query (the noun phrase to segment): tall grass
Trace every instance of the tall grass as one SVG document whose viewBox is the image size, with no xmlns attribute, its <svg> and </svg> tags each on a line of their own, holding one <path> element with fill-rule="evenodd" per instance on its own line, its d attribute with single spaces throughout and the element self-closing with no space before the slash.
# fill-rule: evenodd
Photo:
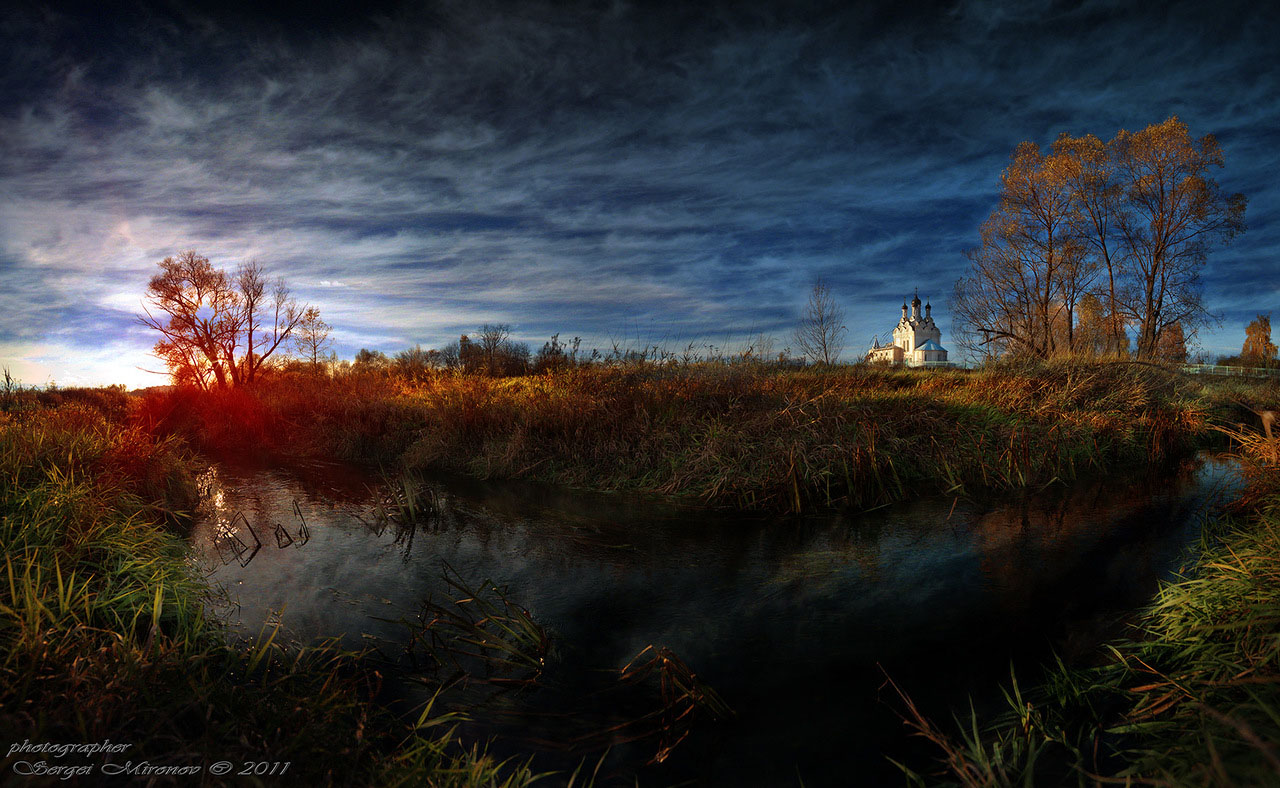
<svg viewBox="0 0 1280 788">
<path fill-rule="evenodd" d="M 159 395 L 144 408 L 150 423 L 216 445 L 249 432 L 281 451 L 322 453 L 422 470 L 435 469 L 486 477 L 527 478 L 589 488 L 645 490 L 739 508 L 800 511 L 818 507 L 867 507 L 907 497 L 961 489 L 1021 487 L 1108 469 L 1123 461 L 1155 462 L 1194 443 L 1206 433 L 1205 412 L 1191 383 L 1167 371 L 1140 365 L 1064 363 L 1026 367 L 1005 365 L 978 372 L 898 370 L 863 367 L 805 370 L 748 365 L 574 367 L 539 375 L 501 379 L 439 372 L 411 382 L 384 378 L 277 378 L 250 392 Z"/>
<path fill-rule="evenodd" d="M 189 509 L 194 489 L 182 447 L 172 439 L 153 439 L 146 431 L 109 421 L 99 409 L 75 403 L 51 409 L 32 408 L 0 416 L 0 539 L 5 555 L 0 584 L 0 731 L 9 741 L 88 742 L 106 740 L 131 744 L 127 759 L 171 766 L 206 765 L 217 760 L 290 762 L 290 779 L 316 785 L 397 782 L 443 785 L 525 785 L 535 776 L 517 764 L 499 764 L 479 750 L 463 751 L 452 743 L 449 719 L 425 714 L 409 727 L 376 704 L 381 675 L 358 656 L 326 644 L 302 650 L 278 646 L 272 629 L 244 648 L 229 646 L 223 626 L 206 616 L 204 598 L 209 589 L 188 560 L 186 545 L 172 529 Z"/>
<path fill-rule="evenodd" d="M 1022 691 L 1014 680 L 1008 693 L 1010 713 L 983 726 L 972 713 L 961 725 L 947 726 L 924 718 L 903 695 L 907 724 L 941 750 L 940 771 L 922 775 L 923 769 L 903 769 L 916 784 L 995 786 L 1042 784 L 1237 785 L 1280 785 L 1280 476 L 1276 472 L 1276 443 L 1251 430 L 1228 429 L 1253 485 L 1233 517 L 1219 521 L 1207 536 L 1205 552 L 1178 578 L 1166 584 L 1137 621 L 1132 638 L 1107 645 L 1099 666 L 1083 669 L 1058 664 L 1038 687 Z"/>
</svg>

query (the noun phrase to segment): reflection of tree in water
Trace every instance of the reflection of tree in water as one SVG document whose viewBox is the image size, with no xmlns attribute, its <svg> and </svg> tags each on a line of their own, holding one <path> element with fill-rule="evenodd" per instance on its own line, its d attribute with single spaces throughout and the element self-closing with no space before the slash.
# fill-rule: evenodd
<svg viewBox="0 0 1280 788">
<path fill-rule="evenodd" d="M 1191 479 L 1191 467 L 1183 467 L 1173 479 L 1107 479 L 1059 490 L 1021 495 L 1017 501 L 984 512 L 972 519 L 971 533 L 980 558 L 981 572 L 994 596 L 993 603 L 1011 613 L 1043 604 L 1046 592 L 1058 592 L 1075 577 L 1089 574 L 1093 585 L 1070 589 L 1072 597 L 1106 593 L 1106 586 L 1130 585 L 1160 576 L 1165 558 L 1148 543 L 1164 524 L 1183 521 L 1175 511 Z M 1123 565 L 1123 577 L 1115 577 L 1113 567 Z M 1070 600 L 1064 597 L 1059 603 L 1070 606 Z"/>
</svg>

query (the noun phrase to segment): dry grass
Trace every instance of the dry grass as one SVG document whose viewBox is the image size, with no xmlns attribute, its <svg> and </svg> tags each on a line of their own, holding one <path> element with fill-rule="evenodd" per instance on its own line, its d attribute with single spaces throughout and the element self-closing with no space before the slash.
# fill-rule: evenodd
<svg viewBox="0 0 1280 788">
<path fill-rule="evenodd" d="M 82 399 L 46 410 L 38 405 L 0 414 L 0 541 L 6 554 L 0 576 L 0 733 L 9 742 L 92 742 L 107 739 L 130 744 L 128 759 L 172 766 L 199 766 L 216 760 L 290 762 L 289 778 L 308 785 L 424 784 L 441 785 L 528 785 L 535 777 L 524 764 L 499 764 L 479 750 L 461 751 L 450 736 L 449 718 L 424 713 L 413 725 L 396 719 L 375 703 L 382 676 L 361 657 L 326 643 L 300 650 L 276 645 L 272 629 L 244 648 L 230 646 L 223 627 L 205 615 L 206 584 L 188 560 L 186 543 L 171 528 L 191 506 L 194 487 L 182 447 L 171 438 L 153 439 L 147 431 L 111 421 Z"/>
<path fill-rule="evenodd" d="M 579 367 L 541 375 L 501 379 L 440 373 L 412 382 L 356 376 L 336 380 L 281 377 L 252 391 L 204 395 L 180 392 L 148 402 L 149 424 L 187 434 L 212 446 L 246 433 L 285 452 L 309 452 L 487 477 L 528 478 L 581 488 L 644 490 L 738 508 L 801 511 L 819 507 L 868 507 L 912 496 L 965 489 L 1019 487 L 1105 470 L 1124 459 L 1154 462 L 1204 437 L 1206 416 L 1187 383 L 1163 370 L 1136 365 L 1066 363 L 1031 367 L 1005 366 L 979 372 L 888 370 L 863 367 L 811 370 L 709 364 L 667 367 Z"/>
<path fill-rule="evenodd" d="M 1107 645 L 1102 666 L 1075 670 L 1059 663 L 1042 684 L 1023 694 L 1014 681 L 1008 693 L 1010 712 L 984 726 L 973 716 L 953 729 L 924 718 L 903 693 L 904 719 L 919 734 L 941 750 L 940 771 L 926 777 L 903 767 L 916 785 L 1006 786 L 1039 784 L 1196 786 L 1280 785 L 1280 476 L 1276 469 L 1276 442 L 1253 429 L 1226 428 L 1252 482 L 1233 519 L 1221 520 L 1206 534 L 1204 552 L 1184 575 L 1165 585 L 1139 619 L 1132 639 Z"/>
</svg>

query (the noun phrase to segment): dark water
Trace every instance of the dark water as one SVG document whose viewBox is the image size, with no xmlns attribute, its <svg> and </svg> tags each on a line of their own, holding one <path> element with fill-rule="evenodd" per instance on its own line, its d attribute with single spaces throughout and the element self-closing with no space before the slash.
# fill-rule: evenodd
<svg viewBox="0 0 1280 788">
<path fill-rule="evenodd" d="M 410 534 L 375 527 L 378 479 L 350 466 L 311 463 L 287 468 L 218 464 L 206 474 L 206 513 L 192 535 L 199 557 L 228 597 L 220 607 L 234 625 L 251 634 L 278 620 L 296 641 L 340 634 L 350 646 L 377 646 L 391 661 L 401 658 L 407 629 L 425 597 L 445 595 L 444 563 L 467 581 L 496 580 L 552 634 L 553 649 L 541 689 L 507 693 L 480 707 L 466 736 L 495 737 L 497 754 L 538 751 L 541 768 L 571 768 L 586 755 L 595 764 L 604 740 L 590 737 L 571 750 L 568 740 L 619 722 L 624 704 L 644 705 L 644 694 L 616 695 L 602 690 L 646 645 L 669 647 L 737 712 L 728 721 L 699 721 L 664 763 L 645 765 L 661 742 L 645 741 L 614 747 L 601 770 L 608 778 L 644 784 L 797 785 L 902 784 L 886 754 L 927 769 L 933 753 L 905 734 L 895 694 L 883 687 L 886 672 L 927 712 L 944 721 L 973 694 L 980 708 L 994 705 L 1012 664 L 1027 682 L 1055 652 L 1072 661 L 1087 659 L 1099 641 L 1122 632 L 1122 617 L 1149 598 L 1158 581 L 1176 571 L 1211 508 L 1235 479 L 1231 466 L 1202 458 L 1156 473 L 1077 484 L 991 500 L 928 499 L 852 515 L 774 519 L 677 507 L 642 498 L 569 492 L 522 484 L 436 481 L 443 514 Z M 264 544 L 251 558 L 239 545 L 254 546 L 246 521 Z"/>
</svg>

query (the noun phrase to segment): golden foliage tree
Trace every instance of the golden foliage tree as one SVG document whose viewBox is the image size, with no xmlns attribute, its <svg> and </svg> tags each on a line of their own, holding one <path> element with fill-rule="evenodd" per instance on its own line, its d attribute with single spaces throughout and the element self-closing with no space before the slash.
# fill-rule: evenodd
<svg viewBox="0 0 1280 788">
<path fill-rule="evenodd" d="M 1188 354 L 1187 345 L 1187 338 L 1184 333 L 1181 323 L 1175 322 L 1164 327 L 1157 338 L 1156 349 L 1152 357 L 1162 361 L 1181 364 L 1186 362 Z"/>
<path fill-rule="evenodd" d="M 1137 357 L 1159 358 L 1161 337 L 1191 331 L 1211 318 L 1202 302 L 1200 274 L 1210 249 L 1244 231 L 1245 196 L 1223 194 L 1210 174 L 1224 165 L 1221 150 L 1212 134 L 1193 140 L 1186 125 L 1174 117 L 1134 133 L 1122 130 L 1107 144 L 1091 134 L 1077 138 L 1062 134 L 1047 155 L 1031 142 L 1020 143 L 1001 179 L 1001 203 L 980 229 L 981 246 L 969 252 L 970 272 L 956 284 L 955 312 L 964 344 L 997 353 L 1023 353 L 1042 357 L 1083 350 L 1076 347 L 1074 310 L 1086 293 L 1094 292 L 1105 306 L 1107 345 L 1115 354 L 1128 345 L 1127 326 L 1137 327 Z M 1055 330 L 1065 316 L 1066 331 Z"/>
<path fill-rule="evenodd" d="M 1001 175 L 1001 202 L 980 228 L 982 244 L 967 253 L 971 263 L 969 274 L 957 284 L 954 306 L 956 320 L 967 328 L 967 336 L 960 339 L 962 344 L 987 351 L 1041 357 L 1052 356 L 1061 344 L 1054 326 L 1066 325 L 1069 344 L 1074 306 L 1087 283 L 1088 269 L 1073 229 L 1075 209 L 1060 155 L 1045 155 L 1035 143 L 1022 142 L 1014 152 L 1009 166 Z"/>
<path fill-rule="evenodd" d="M 1271 340 L 1270 315 L 1258 315 L 1258 317 L 1246 326 L 1246 337 L 1241 354 L 1242 361 L 1250 365 L 1265 366 L 1271 366 L 1275 364 L 1277 355 L 1277 347 Z"/>
<path fill-rule="evenodd" d="M 1211 247 L 1244 231 L 1245 197 L 1240 194 L 1224 196 L 1211 176 L 1212 169 L 1225 166 L 1221 150 L 1213 134 L 1193 140 L 1186 125 L 1174 117 L 1134 133 L 1122 130 L 1111 143 L 1116 161 L 1116 176 L 1124 193 L 1117 221 L 1135 289 L 1129 309 L 1138 329 L 1137 354 L 1140 359 L 1155 355 L 1160 334 L 1174 325 L 1200 324 L 1209 316 L 1202 303 L 1200 273 Z"/>
</svg>

